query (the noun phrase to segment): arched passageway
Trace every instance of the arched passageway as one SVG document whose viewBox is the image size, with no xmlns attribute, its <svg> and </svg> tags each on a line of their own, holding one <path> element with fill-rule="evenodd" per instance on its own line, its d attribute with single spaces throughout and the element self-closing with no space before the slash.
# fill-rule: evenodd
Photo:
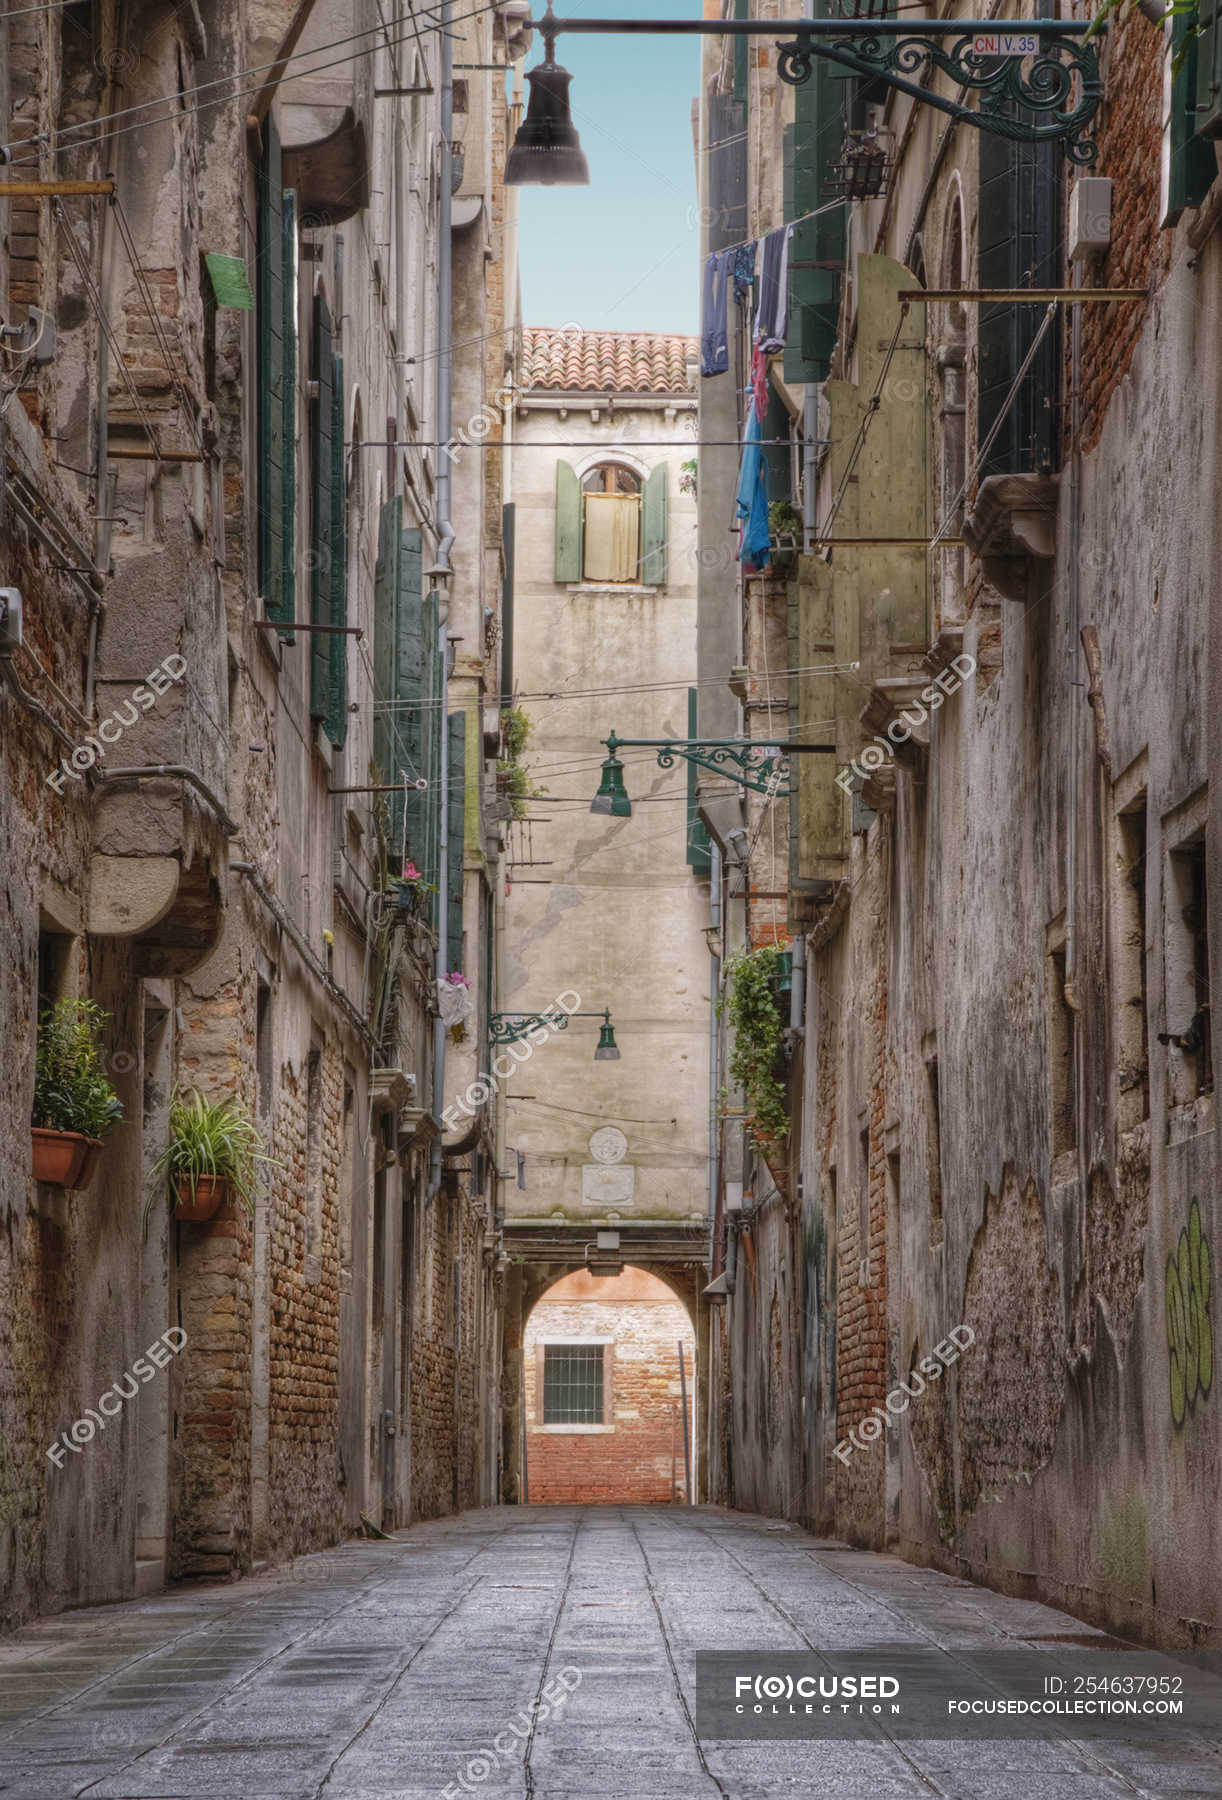
<svg viewBox="0 0 1222 1800">
<path fill-rule="evenodd" d="M 523 1498 L 533 1503 L 647 1503 L 688 1501 L 695 1493 L 695 1332 L 686 1308 L 669 1286 L 647 1270 L 629 1265 L 617 1276 L 596 1276 L 581 1268 L 566 1274 L 543 1293 L 529 1313 L 523 1340 Z"/>
</svg>

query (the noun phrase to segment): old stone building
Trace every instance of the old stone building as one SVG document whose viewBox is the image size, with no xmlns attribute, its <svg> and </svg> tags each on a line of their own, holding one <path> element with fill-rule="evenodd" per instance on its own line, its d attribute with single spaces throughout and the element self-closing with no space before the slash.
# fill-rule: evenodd
<svg viewBox="0 0 1222 1800">
<path fill-rule="evenodd" d="M 499 746 L 497 649 L 503 580 L 500 462 L 448 454 L 461 406 L 481 406 L 514 356 L 505 307 L 514 282 L 501 179 L 507 108 L 496 72 L 526 50 L 518 17 L 487 9 L 452 26 L 392 33 L 364 6 L 153 8 L 130 20 L 103 6 L 83 21 L 49 8 L 0 20 L 0 137 L 9 155 L 1 201 L 0 576 L 6 595 L 2 717 L 6 946 L 3 1024 L 15 1058 L 5 1097 L 0 1608 L 5 1617 L 153 1589 L 171 1575 L 236 1575 L 344 1533 L 486 1501 L 498 1487 L 499 1273 L 491 1192 L 495 1111 L 476 1137 L 443 1142 L 450 1046 L 488 1030 L 500 832 L 483 796 Z M 78 994 L 104 1009 L 104 1065 L 124 1111 L 81 1189 L 33 1179 L 26 1149 L 40 1012 Z M 176 1219 L 154 1166 L 167 1143 L 174 1088 L 241 1099 L 265 1153 L 249 1216 L 235 1197 L 207 1224 Z M 49 1458 L 53 1446 L 167 1328 L 184 1340 L 164 1372 Z"/>
<path fill-rule="evenodd" d="M 502 1088 L 502 1146 L 499 1152 L 507 1254 L 504 1381 L 506 1497 L 519 1497 L 523 1333 L 536 1301 L 555 1279 L 596 1255 L 611 1270 L 626 1261 L 668 1281 L 703 1333 L 700 1291 L 707 1279 L 709 1036 L 705 941 L 708 859 L 686 764 L 659 767 L 656 747 L 623 749 L 623 800 L 590 805 L 607 781 L 605 738 L 687 736 L 696 676 L 695 505 L 688 476 L 695 409 L 692 341 L 682 337 L 566 329 L 524 329 L 521 387 L 514 404 L 510 458 L 515 550 L 513 685 L 524 737 L 509 859 L 499 992 L 503 1049 L 490 1067 Z M 528 1032 L 514 1023 L 549 1010 L 568 1023 Z"/>
<path fill-rule="evenodd" d="M 1211 800 L 1217 685 L 1217 347 L 1222 259 L 1215 117 L 1179 47 L 1185 27 L 1128 12 L 1103 29 L 1097 162 L 1082 172 L 1046 146 L 997 136 L 913 98 L 820 65 L 804 87 L 780 84 L 770 48 L 708 48 L 701 139 L 707 246 L 711 251 L 793 225 L 784 347 L 765 354 L 772 488 L 798 515 L 798 556 L 753 578 L 712 557 L 700 590 L 702 681 L 722 672 L 728 691 L 701 704 L 701 726 L 826 746 L 833 754 L 793 756 L 793 792 L 747 840 L 744 941 L 757 950 L 793 933 L 792 1030 L 778 1047 L 789 1131 L 748 1158 L 746 1192 L 722 1180 L 726 1348 L 714 1492 L 1167 1642 L 1194 1642 L 1218 1628 L 1217 1419 L 1209 1345 L 1216 1200 L 1217 807 Z M 731 317 L 729 369 L 701 382 L 701 437 L 740 437 L 756 292 Z M 701 458 L 700 538 L 711 546 L 734 517 L 735 454 Z M 702 815 L 728 858 L 740 802 L 702 794 Z M 951 99 L 951 80 L 930 63 L 921 82 Z M 1126 291 L 1078 305 L 1065 289 Z"/>
</svg>

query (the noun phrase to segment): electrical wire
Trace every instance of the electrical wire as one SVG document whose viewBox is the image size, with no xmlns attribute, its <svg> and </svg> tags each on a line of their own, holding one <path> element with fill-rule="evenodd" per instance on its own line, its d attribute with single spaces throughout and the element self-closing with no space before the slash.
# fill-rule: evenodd
<svg viewBox="0 0 1222 1800">
<path fill-rule="evenodd" d="M 52 198 L 53 214 L 67 237 L 71 255 L 92 308 L 114 356 L 116 364 L 131 397 L 137 413 L 147 433 L 157 461 L 161 461 L 161 452 L 155 428 L 134 385 L 126 359 L 112 327 L 105 307 L 92 279 L 84 253 L 79 245 L 59 199 Z"/>
<path fill-rule="evenodd" d="M 190 107 L 182 103 L 195 95 L 277 69 L 287 70 L 289 64 L 310 59 L 377 34 L 382 28 L 378 25 L 262 65 L 255 65 L 169 95 L 162 95 L 106 116 L 105 125 L 162 106 L 173 109 L 162 116 L 65 141 L 69 134 L 92 131 L 99 121 L 84 121 L 56 132 L 53 147 L 63 153 L 96 146 L 136 129 L 171 122 L 261 91 L 265 83 L 259 82 Z M 327 62 L 279 76 L 277 86 L 288 80 L 308 78 L 379 52 L 383 45 L 377 43 Z M 488 0 L 483 4 L 451 19 L 451 26 L 495 10 L 502 0 Z M 52 143 L 49 133 L 40 134 L 3 147 L 8 150 Z M 37 154 L 11 159 L 15 168 L 39 161 Z M 392 42 L 396 44 L 409 42 L 415 33 L 406 33 Z M 427 17 L 433 9 L 425 8 L 422 13 Z M 432 28 L 441 29 L 439 19 Z"/>
</svg>

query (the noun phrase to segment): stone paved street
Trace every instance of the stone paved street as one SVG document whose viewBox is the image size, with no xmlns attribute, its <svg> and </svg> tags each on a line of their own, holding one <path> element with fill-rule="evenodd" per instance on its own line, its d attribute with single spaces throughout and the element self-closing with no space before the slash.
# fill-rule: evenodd
<svg viewBox="0 0 1222 1800">
<path fill-rule="evenodd" d="M 1104 1800 L 1108 1797 L 1222 1795 L 1219 1749 L 1184 1734 L 1184 1749 L 1159 1756 L 1117 1739 L 1103 1748 L 1052 1735 L 1043 1743 L 768 1744 L 699 1741 L 695 1733 L 695 1651 L 746 1648 L 801 1652 L 875 1642 L 940 1645 L 967 1667 L 978 1650 L 1084 1641 L 1090 1630 L 1069 1616 L 889 1558 L 813 1539 L 796 1528 L 721 1509 L 528 1507 L 471 1513 L 414 1527 L 392 1542 L 349 1544 L 235 1585 L 180 1590 L 143 1601 L 70 1612 L 32 1625 L 0 1644 L 0 1793 L 18 1800 L 257 1800 L 422 1800 L 452 1790 L 534 1800 L 765 1800 L 788 1794 L 846 1800 L 939 1796 L 944 1800 Z M 490 1769 L 479 1757 L 565 1669 L 581 1672 L 567 1701 L 538 1723 L 521 1753 Z"/>
</svg>

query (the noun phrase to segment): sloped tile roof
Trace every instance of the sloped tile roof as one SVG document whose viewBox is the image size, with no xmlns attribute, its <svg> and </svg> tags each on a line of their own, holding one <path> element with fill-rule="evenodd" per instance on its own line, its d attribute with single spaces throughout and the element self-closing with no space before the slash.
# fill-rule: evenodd
<svg viewBox="0 0 1222 1800">
<path fill-rule="evenodd" d="M 571 392 L 654 394 L 689 394 L 695 387 L 686 370 L 687 359 L 698 354 L 698 339 L 689 336 L 632 332 L 588 332 L 573 328 L 523 328 L 522 386 L 526 388 Z"/>
</svg>

